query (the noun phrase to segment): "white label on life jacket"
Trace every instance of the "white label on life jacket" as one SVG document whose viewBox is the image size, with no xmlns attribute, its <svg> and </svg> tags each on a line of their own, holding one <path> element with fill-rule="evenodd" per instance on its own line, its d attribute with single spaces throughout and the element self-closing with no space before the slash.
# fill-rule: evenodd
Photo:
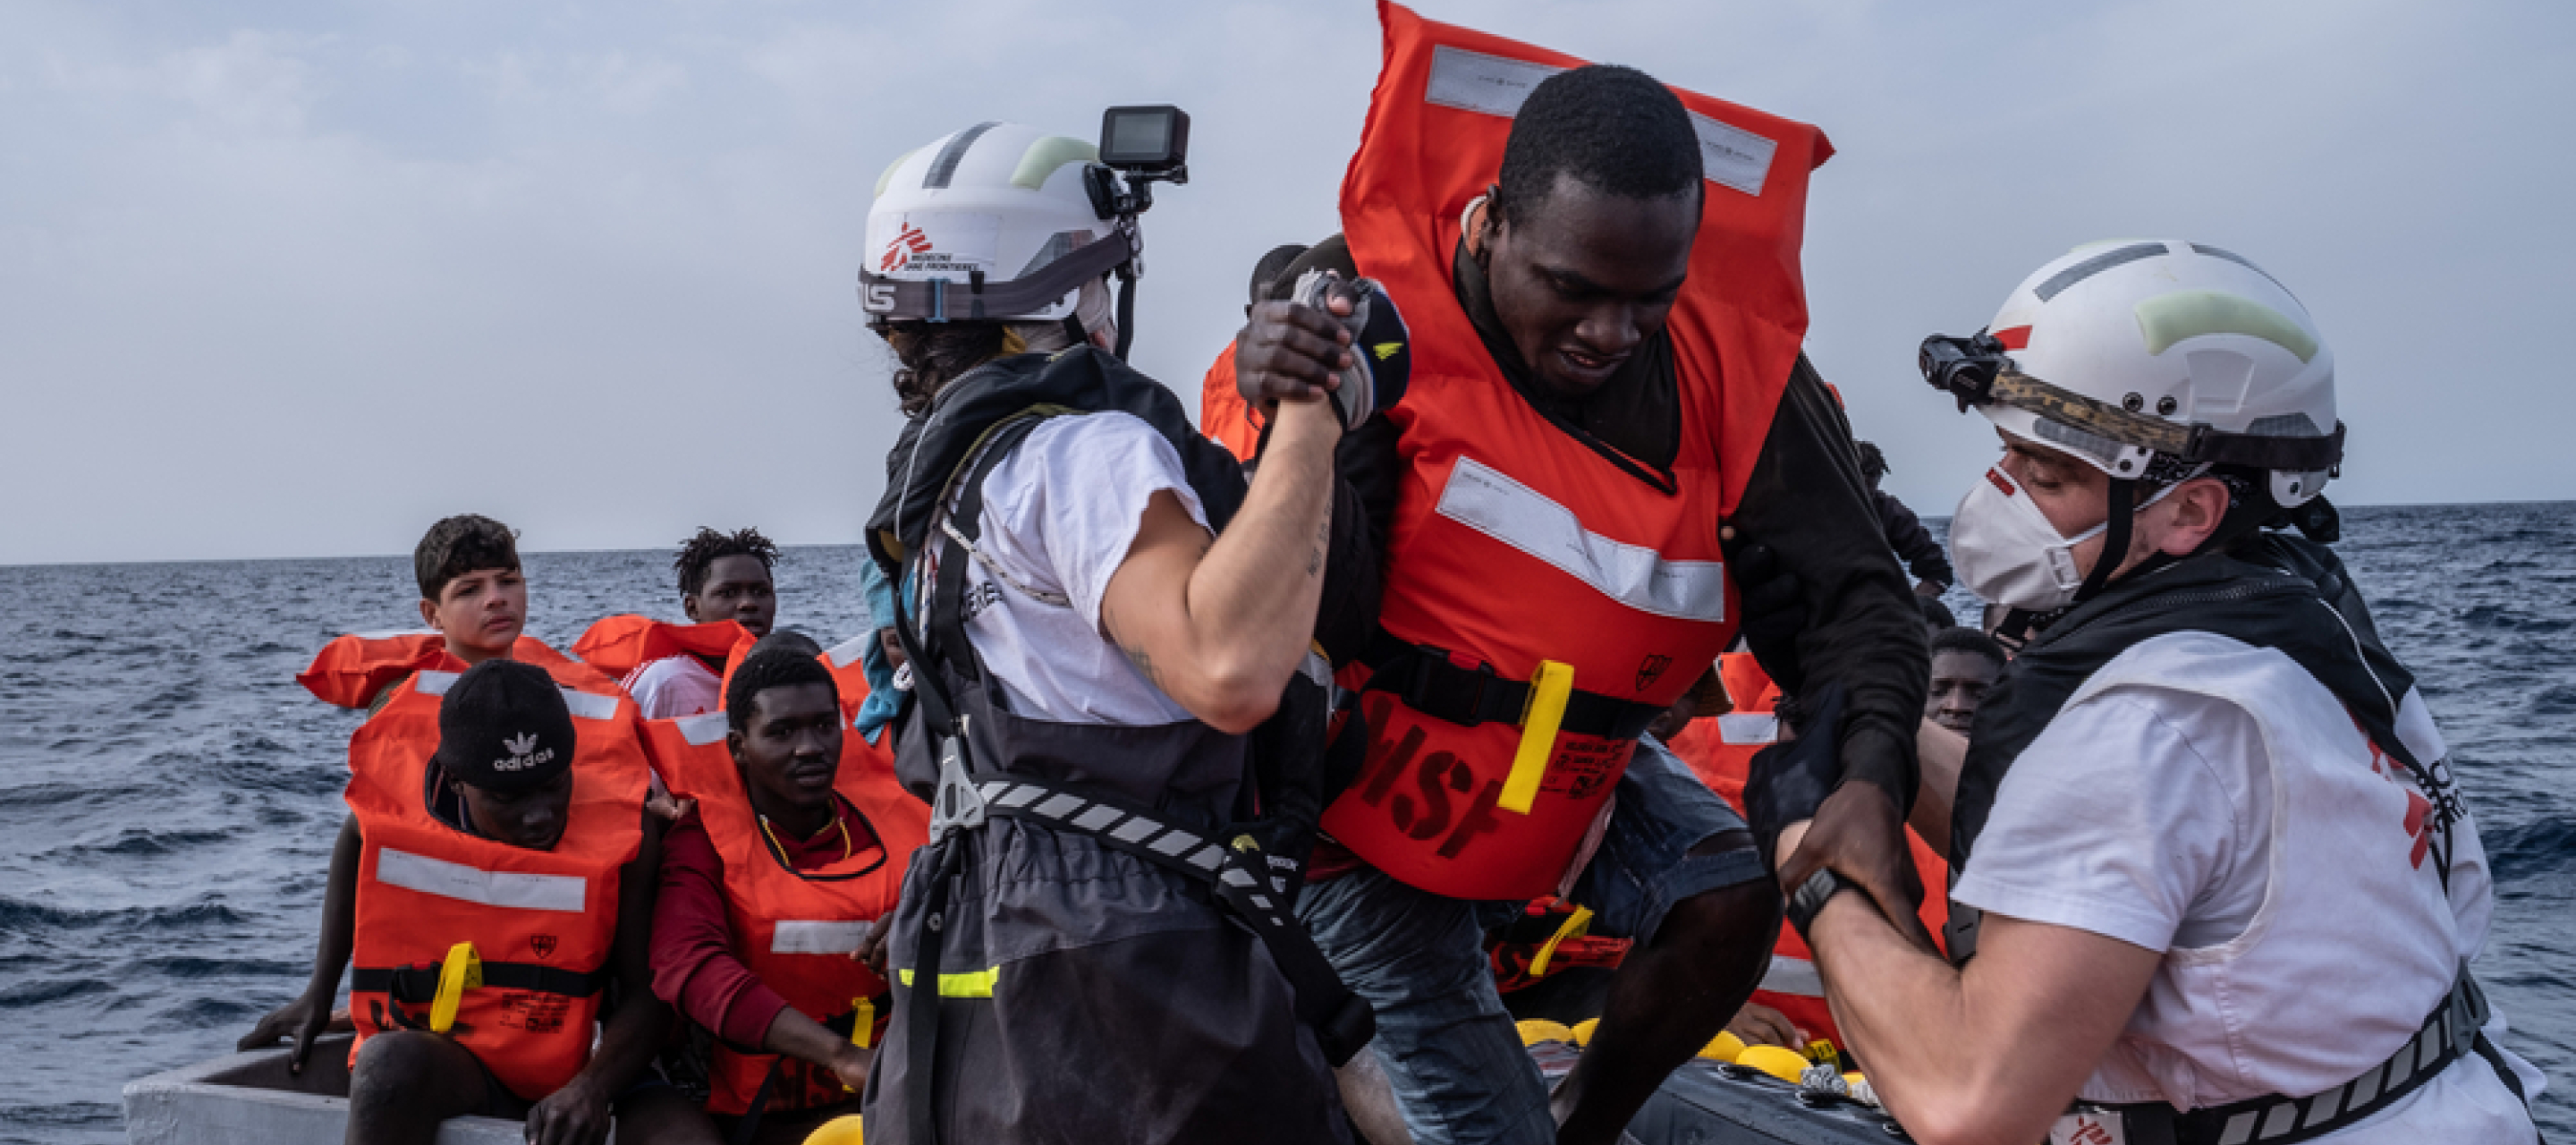
<svg viewBox="0 0 2576 1145">
<path fill-rule="evenodd" d="M 867 647 L 881 639 L 877 629 L 871 629 L 861 635 L 849 639 L 827 651 L 823 657 L 831 667 L 837 669 L 846 668 L 861 661 Z"/>
<path fill-rule="evenodd" d="M 586 692 L 570 688 L 560 688 L 572 716 L 593 720 L 606 720 L 614 717 L 618 709 L 618 701 L 616 697 Z"/>
<path fill-rule="evenodd" d="M 1720 739 L 1723 744 L 1736 746 L 1767 745 L 1778 741 L 1778 718 L 1776 713 L 1727 713 L 1717 717 Z"/>
<path fill-rule="evenodd" d="M 1776 994 L 1822 998 L 1825 992 L 1819 971 L 1811 961 L 1780 955 L 1775 953 L 1763 978 L 1757 986 L 1758 990 Z"/>
<path fill-rule="evenodd" d="M 789 920 L 775 923 L 770 951 L 774 954 L 845 955 L 855 952 L 866 936 L 871 924 L 868 920 L 846 921 L 819 921 Z"/>
<path fill-rule="evenodd" d="M 1628 544 L 1587 531 L 1573 511 L 1472 458 L 1462 457 L 1455 463 L 1436 508 L 1439 515 L 1470 527 L 1561 570 L 1624 605 L 1656 615 L 1714 623 L 1724 621 L 1724 576 L 1721 562 L 1667 560 L 1651 548 Z"/>
<path fill-rule="evenodd" d="M 728 717 L 722 712 L 713 712 L 677 718 L 672 721 L 674 729 L 688 746 L 705 747 L 726 739 L 729 731 Z"/>
<path fill-rule="evenodd" d="M 582 913 L 586 906 L 586 881 L 579 876 L 487 871 L 465 865 L 385 847 L 378 855 L 376 881 L 403 889 L 500 908 Z"/>
<path fill-rule="evenodd" d="M 1426 88 L 1427 103 L 1512 118 L 1531 91 L 1541 82 L 1565 68 L 1495 56 L 1448 46 L 1436 46 Z"/>
<path fill-rule="evenodd" d="M 1777 145 L 1775 140 L 1692 111 L 1690 116 L 1700 143 L 1705 178 L 1749 195 L 1760 197 Z"/>
</svg>

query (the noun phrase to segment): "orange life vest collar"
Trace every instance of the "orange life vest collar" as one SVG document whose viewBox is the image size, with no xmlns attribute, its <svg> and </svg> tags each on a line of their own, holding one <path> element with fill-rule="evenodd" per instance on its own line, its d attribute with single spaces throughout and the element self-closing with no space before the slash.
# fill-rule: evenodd
<svg viewBox="0 0 2576 1145">
<path fill-rule="evenodd" d="M 572 646 L 576 657 L 615 680 L 622 680 L 643 665 L 685 653 L 730 666 L 754 639 L 738 622 L 727 620 L 704 623 L 676 623 L 634 614 L 608 616 L 592 624 Z"/>
<path fill-rule="evenodd" d="M 392 1028 L 432 1028 L 440 966 L 457 944 L 471 942 L 479 958 L 481 985 L 463 989 L 447 1034 L 468 1048 L 513 1094 L 535 1101 L 557 1090 L 586 1064 L 616 936 L 621 874 L 639 852 L 647 771 L 631 703 L 611 693 L 567 692 L 578 735 L 568 829 L 552 850 L 536 851 L 481 838 L 436 819 L 428 810 L 429 761 L 438 744 L 437 711 L 454 673 L 431 668 L 412 675 L 352 737 L 347 799 L 363 838 L 356 903 L 351 1006 L 360 1042 Z"/>
<path fill-rule="evenodd" d="M 1797 355 L 1806 319 L 1798 261 L 1807 173 L 1831 151 L 1815 128 L 1677 90 L 1699 130 L 1709 179 L 1689 277 L 1666 322 L 1676 371 L 1680 447 L 1666 485 L 1648 483 L 1543 417 L 1504 379 L 1457 299 L 1452 273 L 1462 208 L 1494 178 L 1519 100 L 1540 80 L 1581 60 L 1422 19 L 1398 5 L 1381 3 L 1386 55 L 1361 143 L 1341 189 L 1343 228 L 1360 272 L 1383 283 L 1410 325 L 1412 368 L 1406 396 L 1389 412 L 1406 465 L 1389 534 L 1381 626 L 1400 642 L 1439 649 L 1455 667 L 1529 683 L 1527 708 L 1502 722 L 1453 723 L 1414 709 L 1382 690 L 1363 696 L 1373 740 L 1361 777 L 1322 821 L 1339 841 L 1393 877 L 1430 892 L 1473 899 L 1529 898 L 1553 891 L 1630 757 L 1634 732 L 1604 734 L 1602 719 L 1567 720 L 1575 697 L 1587 711 L 1672 704 L 1705 665 L 1735 631 L 1717 530 L 1742 493 Z"/>
<path fill-rule="evenodd" d="M 296 677 L 298 683 L 324 702 L 344 708 L 365 709 L 392 684 L 417 671 L 434 670 L 461 673 L 467 665 L 446 650 L 444 637 L 435 632 L 423 630 L 342 635 L 320 649 L 311 664 Z M 545 668 L 562 687 L 595 693 L 616 693 L 615 681 L 533 637 L 522 635 L 514 643 L 510 658 Z"/>
<path fill-rule="evenodd" d="M 900 787 L 887 760 L 845 726 L 843 755 L 833 789 L 875 834 L 879 846 L 822 868 L 791 871 L 764 837 L 727 745 L 727 718 L 712 713 L 673 720 L 646 721 L 647 737 L 676 794 L 697 800 L 698 814 L 723 864 L 725 894 L 734 954 L 760 981 L 808 1017 L 828 1025 L 849 1017 L 858 999 L 882 999 L 887 993 L 885 982 L 850 955 L 876 918 L 894 909 L 910 855 L 927 842 L 929 808 Z M 778 1057 L 715 1047 L 708 1109 L 731 1116 L 745 1111 Z M 766 1108 L 792 1111 L 834 1103 L 848 1098 L 830 1072 L 787 1061 Z M 876 1006 L 877 1014 L 891 1016 L 891 1006 Z"/>
</svg>

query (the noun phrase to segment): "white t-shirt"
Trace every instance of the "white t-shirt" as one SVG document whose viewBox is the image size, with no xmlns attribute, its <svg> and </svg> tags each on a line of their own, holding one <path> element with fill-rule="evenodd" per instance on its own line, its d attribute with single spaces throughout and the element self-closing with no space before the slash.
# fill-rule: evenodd
<svg viewBox="0 0 2576 1145">
<path fill-rule="evenodd" d="M 637 704 L 644 719 L 678 718 L 714 712 L 721 708 L 721 677 L 695 656 L 683 654 L 648 662 L 635 668 L 620 685 Z"/>
<path fill-rule="evenodd" d="M 1099 623 L 1102 598 L 1139 532 L 1143 511 L 1154 492 L 1170 489 L 1194 521 L 1206 527 L 1206 516 L 1172 445 L 1142 420 L 1123 412 L 1052 417 L 1034 428 L 986 477 L 978 549 L 987 560 L 974 562 L 965 579 L 965 632 L 1017 715 L 1068 723 L 1158 727 L 1195 718 L 1142 676 Z M 925 561 L 925 581 L 935 584 L 936 563 L 946 548 L 934 536 Z"/>
<path fill-rule="evenodd" d="M 2482 947 L 2492 901 L 2483 852 L 2468 818 L 2454 824 L 2450 894 L 2413 860 L 2414 835 L 2405 828 L 2412 786 L 2396 763 L 2376 754 L 2334 696 L 2285 655 L 2205 633 L 2179 633 L 2141 643 L 2099 670 L 2013 764 L 1952 895 L 1959 901 L 2004 916 L 2089 931 L 2166 955 L 2136 1015 L 2082 1090 L 2085 1100 L 2215 1106 L 2272 1093 L 2314 1094 L 2355 1078 L 2390 1055 L 2447 992 L 2454 967 Z M 2529 1141 L 2533 1135 L 2521 1107 L 2482 1059 L 2470 1056 L 2382 1114 L 2326 1139 L 2340 1142 Z M 2442 760 L 2447 752 L 2418 694 L 2402 701 L 2400 733 L 2420 760 Z M 2536 1095 L 2539 1073 L 2528 1070 L 2525 1087 Z"/>
</svg>

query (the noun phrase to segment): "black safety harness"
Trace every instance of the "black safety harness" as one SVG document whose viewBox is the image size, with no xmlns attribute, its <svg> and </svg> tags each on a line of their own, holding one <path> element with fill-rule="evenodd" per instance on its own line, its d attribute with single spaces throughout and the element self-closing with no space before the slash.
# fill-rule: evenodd
<svg viewBox="0 0 2576 1145">
<path fill-rule="evenodd" d="M 917 482 L 940 490 L 937 502 L 898 487 L 889 490 L 888 503 L 936 513 L 938 503 L 951 503 L 932 536 L 926 526 L 915 533 L 921 544 L 940 546 L 935 585 L 929 585 L 926 635 L 908 609 L 898 608 L 893 627 L 913 667 L 915 710 L 938 760 L 926 861 L 930 866 L 913 970 L 915 984 L 903 1002 L 913 1090 L 906 1098 L 908 1141 L 936 1142 L 935 1075 L 941 992 L 937 986 L 951 887 L 967 860 L 962 834 L 982 829 L 994 818 L 1012 818 L 1049 831 L 1088 836 L 1104 846 L 1198 881 L 1260 940 L 1292 990 L 1296 1017 L 1313 1031 L 1325 1059 L 1338 1068 L 1364 1048 L 1375 1032 L 1373 1010 L 1343 983 L 1291 910 L 1303 876 L 1303 855 L 1290 859 L 1260 839 L 1311 836 L 1311 824 L 1250 823 L 1221 838 L 1171 820 L 1121 795 L 1086 785 L 1004 773 L 974 758 L 971 718 L 948 690 L 952 682 L 983 688 L 988 677 L 964 631 L 966 570 L 983 556 L 977 549 L 986 477 L 1025 437 L 1046 419 L 1113 407 L 1136 414 L 1175 441 L 1212 525 L 1221 529 L 1241 502 L 1239 469 L 1230 488 L 1210 476 L 1231 458 L 1213 458 L 1169 392 L 1092 348 L 1060 354 L 1025 384 L 970 386 L 974 374 L 953 384 L 960 402 L 983 404 L 987 415 L 906 436 L 916 454 L 929 434 L 953 435 L 933 457 L 958 456 L 953 436 L 974 435 L 945 482 Z M 1294 797 L 1277 801 L 1318 814 L 1320 801 Z M 930 417 L 951 405 L 945 392 Z"/>
<path fill-rule="evenodd" d="M 2265 532 L 2233 550 L 2195 555 L 2145 576 L 2131 575 L 2051 623 L 2016 656 L 1978 711 L 1956 792 L 1952 823 L 1952 871 L 1964 870 L 2008 769 L 2087 679 L 2121 652 L 2157 635 L 2187 631 L 2209 632 L 2287 654 L 2334 694 L 2379 749 L 2403 766 L 2434 807 L 2432 864 L 2447 891 L 2451 855 L 2450 826 L 2463 813 L 2437 762 L 2419 761 L 2396 732 L 2397 706 L 2414 680 L 2379 641 L 2364 604 L 2331 549 L 2279 534 Z M 2179 1110 L 2165 1103 L 2079 1104 L 2075 1111 L 2121 1122 L 2131 1145 L 2291 1145 L 2353 1126 L 2428 1082 L 2447 1065 L 2473 1052 L 2489 1061 L 2508 1088 L 2528 1105 L 2519 1078 L 2481 1030 L 2490 1014 L 2485 995 L 2463 963 L 2450 990 L 2410 1039 L 2379 1065 L 2342 1086 L 2308 1096 L 2269 1095 L 2221 1106 Z M 1963 965 L 1974 955 L 1981 911 L 1953 899 L 1944 940 L 1953 960 Z"/>
</svg>

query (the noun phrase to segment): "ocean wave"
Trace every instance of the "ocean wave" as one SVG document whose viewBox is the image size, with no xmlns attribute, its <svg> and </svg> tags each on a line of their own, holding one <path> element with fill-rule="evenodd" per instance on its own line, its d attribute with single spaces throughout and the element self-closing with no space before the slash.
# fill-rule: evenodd
<svg viewBox="0 0 2576 1145">
<path fill-rule="evenodd" d="M 2487 848 L 2491 872 L 2501 892 L 2509 884 L 2516 884 L 2576 870 L 2576 820 L 2552 815 L 2530 822 L 2481 828 L 2481 838 Z"/>
<path fill-rule="evenodd" d="M 60 979 L 39 979 L 15 983 L 0 989 L 0 1010 L 19 1009 L 83 997 L 115 993 L 115 987 L 106 981 L 95 978 L 64 978 Z"/>
</svg>

